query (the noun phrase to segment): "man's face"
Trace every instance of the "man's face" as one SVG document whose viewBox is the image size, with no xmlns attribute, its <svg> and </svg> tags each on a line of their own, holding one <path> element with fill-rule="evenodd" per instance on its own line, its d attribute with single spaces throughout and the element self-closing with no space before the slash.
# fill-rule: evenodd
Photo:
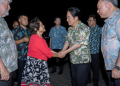
<svg viewBox="0 0 120 86">
<path fill-rule="evenodd" d="M 21 16 L 19 20 L 20 24 L 20 25 L 25 26 L 29 25 L 28 24 L 28 17 L 26 16 Z"/>
<path fill-rule="evenodd" d="M 10 7 L 9 2 L 10 1 L 6 0 L 4 2 L 0 4 L 0 15 L 3 17 L 10 15 L 9 14 Z"/>
<path fill-rule="evenodd" d="M 100 16 L 102 18 L 107 18 L 108 16 L 109 10 L 107 4 L 107 2 L 100 0 L 99 0 L 97 6 L 98 9 L 97 12 Z"/>
<path fill-rule="evenodd" d="M 75 22 L 75 18 L 73 17 L 69 11 L 67 13 L 67 19 L 68 25 L 73 26 Z"/>
<path fill-rule="evenodd" d="M 61 19 L 60 18 L 56 18 L 56 20 L 54 21 L 56 25 L 60 25 L 61 23 Z"/>
<path fill-rule="evenodd" d="M 89 17 L 88 21 L 88 25 L 91 27 L 95 25 L 96 23 L 95 19 L 92 18 L 94 17 Z"/>
<path fill-rule="evenodd" d="M 19 24 L 16 20 L 13 24 L 13 27 L 16 28 L 20 25 Z"/>
</svg>

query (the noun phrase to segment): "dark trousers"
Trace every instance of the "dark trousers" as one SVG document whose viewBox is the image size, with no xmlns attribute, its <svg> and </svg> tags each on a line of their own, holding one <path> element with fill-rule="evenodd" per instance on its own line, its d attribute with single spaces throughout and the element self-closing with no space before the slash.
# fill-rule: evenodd
<svg viewBox="0 0 120 86">
<path fill-rule="evenodd" d="M 21 82 L 22 74 L 26 61 L 27 60 L 24 60 L 18 59 L 18 86 L 21 86 Z"/>
<path fill-rule="evenodd" d="M 88 82 L 91 82 L 91 67 L 93 70 L 93 79 L 92 80 L 94 84 L 98 84 L 99 80 L 99 53 L 95 54 L 91 54 L 91 65 L 89 67 Z"/>
<path fill-rule="evenodd" d="M 52 64 L 52 70 L 56 70 L 57 63 L 58 63 L 58 66 L 59 66 L 59 71 L 63 71 L 63 65 L 64 65 L 64 58 L 57 58 L 55 57 L 55 58 L 51 58 L 52 63 L 51 63 Z M 53 51 L 58 52 L 61 51 L 61 49 L 53 49 Z M 57 62 L 58 61 L 58 62 Z"/>
<path fill-rule="evenodd" d="M 107 71 L 108 80 L 109 82 L 109 86 L 120 86 L 120 79 L 115 79 L 111 77 L 112 73 L 112 71 Z"/>
<path fill-rule="evenodd" d="M 88 65 L 90 65 L 90 63 L 74 64 L 71 63 L 71 67 L 72 79 L 72 86 L 86 86 L 87 85 L 88 71 Z"/>
<path fill-rule="evenodd" d="M 12 77 L 13 81 L 17 81 L 17 77 L 18 73 L 17 75 L 18 70 L 19 69 L 16 70 L 12 72 Z"/>
<path fill-rule="evenodd" d="M 0 79 L 0 86 L 12 86 L 12 73 L 10 73 L 10 79 L 7 81 L 1 81 Z M 0 78 L 1 80 L 1 76 L 0 74 Z"/>
</svg>

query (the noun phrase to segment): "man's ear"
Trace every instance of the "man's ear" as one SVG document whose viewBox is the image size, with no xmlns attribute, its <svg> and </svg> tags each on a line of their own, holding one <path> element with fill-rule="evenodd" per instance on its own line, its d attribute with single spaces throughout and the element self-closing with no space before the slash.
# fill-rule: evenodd
<svg viewBox="0 0 120 86">
<path fill-rule="evenodd" d="M 108 1 L 107 6 L 109 10 L 112 8 L 113 4 L 110 2 L 109 3 Z"/>
<path fill-rule="evenodd" d="M 75 20 L 79 20 L 77 15 L 75 18 Z"/>
</svg>

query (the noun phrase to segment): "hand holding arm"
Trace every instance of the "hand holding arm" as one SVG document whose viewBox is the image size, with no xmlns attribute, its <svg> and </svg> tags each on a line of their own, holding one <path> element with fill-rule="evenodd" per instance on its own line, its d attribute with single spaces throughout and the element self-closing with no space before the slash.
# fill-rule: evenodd
<svg viewBox="0 0 120 86">
<path fill-rule="evenodd" d="M 18 45 L 24 42 L 28 42 L 30 40 L 26 37 L 24 37 L 24 38 L 19 40 L 15 40 L 16 45 Z"/>
</svg>

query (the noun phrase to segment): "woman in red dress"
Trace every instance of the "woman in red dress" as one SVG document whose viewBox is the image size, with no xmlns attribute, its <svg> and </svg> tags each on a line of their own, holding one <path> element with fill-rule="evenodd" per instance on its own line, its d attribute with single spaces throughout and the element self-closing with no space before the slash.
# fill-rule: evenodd
<svg viewBox="0 0 120 86">
<path fill-rule="evenodd" d="M 26 62 L 22 75 L 21 86 L 51 86 L 50 83 L 50 79 L 48 69 L 47 63 L 47 59 L 53 57 L 59 57 L 61 56 L 57 53 L 51 50 L 48 46 L 45 40 L 42 36 L 42 34 L 46 31 L 44 26 L 41 21 L 37 18 L 34 18 L 34 19 L 30 21 L 30 29 L 31 35 L 28 47 L 27 59 Z"/>
</svg>

